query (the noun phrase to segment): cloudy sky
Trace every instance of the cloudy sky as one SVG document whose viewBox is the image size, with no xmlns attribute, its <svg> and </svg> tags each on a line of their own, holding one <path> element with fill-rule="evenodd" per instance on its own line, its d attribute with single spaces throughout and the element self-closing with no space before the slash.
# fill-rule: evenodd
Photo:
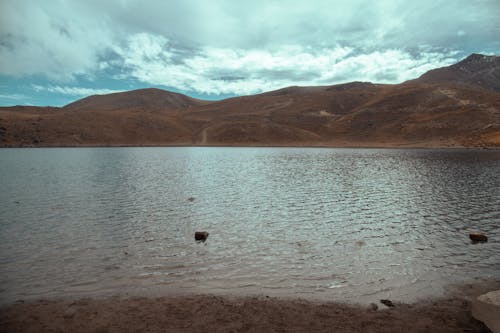
<svg viewBox="0 0 500 333">
<path fill-rule="evenodd" d="M 418 76 L 430 69 L 451 64 L 472 53 L 500 54 L 500 0 L 308 0 L 240 0 L 46 0 L 0 0 L 0 105 L 28 104 L 61 106 L 85 96 L 148 87 L 157 87 L 207 99 L 220 99 L 236 95 L 251 94 L 292 85 L 328 85 L 352 81 L 368 81 L 386 83 L 398 83 Z"/>
</svg>

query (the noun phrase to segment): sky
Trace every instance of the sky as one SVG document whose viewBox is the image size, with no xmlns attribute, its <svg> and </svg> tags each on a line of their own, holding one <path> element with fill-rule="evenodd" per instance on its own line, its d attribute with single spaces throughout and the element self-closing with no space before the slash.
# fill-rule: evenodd
<svg viewBox="0 0 500 333">
<path fill-rule="evenodd" d="M 273 90 L 288 86 L 330 85 L 354 81 L 367 81 L 381 83 L 398 83 L 415 78 L 431 69 L 452 64 L 472 53 L 500 54 L 500 0 L 350 0 L 346 1 L 334 0 L 176 0 L 0 0 L 0 105 L 44 105 L 61 106 L 89 95 L 155 87 L 186 94 L 193 97 L 212 100 Z"/>
</svg>

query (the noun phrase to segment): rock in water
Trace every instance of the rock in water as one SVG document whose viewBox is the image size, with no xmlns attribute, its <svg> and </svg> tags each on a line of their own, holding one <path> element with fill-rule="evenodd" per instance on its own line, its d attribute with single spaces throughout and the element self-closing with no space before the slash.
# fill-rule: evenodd
<svg viewBox="0 0 500 333">
<path fill-rule="evenodd" d="M 392 301 L 385 299 L 381 299 L 380 302 L 388 307 L 395 307 L 395 306 Z"/>
<path fill-rule="evenodd" d="M 205 231 L 198 231 L 196 232 L 195 233 L 195 240 L 197 241 L 201 241 L 205 242 L 208 237 L 209 233 Z"/>
<path fill-rule="evenodd" d="M 472 302 L 472 315 L 477 319 L 483 322 L 492 332 L 496 333 L 500 333 L 500 290 L 492 291 L 482 295 Z"/>
<path fill-rule="evenodd" d="M 473 242 L 487 242 L 488 240 L 487 236 L 483 234 L 479 233 L 471 233 L 470 232 L 469 237 Z"/>
</svg>

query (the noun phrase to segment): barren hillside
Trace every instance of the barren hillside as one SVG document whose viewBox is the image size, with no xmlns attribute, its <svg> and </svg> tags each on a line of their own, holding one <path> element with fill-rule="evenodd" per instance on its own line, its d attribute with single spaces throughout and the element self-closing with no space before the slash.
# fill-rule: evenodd
<svg viewBox="0 0 500 333">
<path fill-rule="evenodd" d="M 500 57 L 478 55 L 474 54 L 454 65 L 430 71 L 417 79 L 394 85 L 384 85 L 361 82 L 319 87 L 290 87 L 257 95 L 237 97 L 215 102 L 197 100 L 184 95 L 157 89 L 145 89 L 113 94 L 87 97 L 60 108 L 24 107 L 20 106 L 0 108 L 0 146 L 87 146 L 196 145 L 243 145 L 358 146 L 368 147 L 379 146 L 444 147 L 456 146 L 477 147 L 500 147 Z"/>
</svg>

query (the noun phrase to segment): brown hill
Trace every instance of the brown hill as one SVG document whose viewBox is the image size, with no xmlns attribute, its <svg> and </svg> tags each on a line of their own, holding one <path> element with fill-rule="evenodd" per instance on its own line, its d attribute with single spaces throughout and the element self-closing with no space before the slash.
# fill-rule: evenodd
<svg viewBox="0 0 500 333">
<path fill-rule="evenodd" d="M 195 99 L 181 94 L 154 88 L 142 89 L 124 92 L 101 95 L 94 95 L 78 100 L 63 107 L 64 110 L 77 111 L 81 110 L 88 111 L 144 110 L 153 111 L 159 111 L 185 109 L 200 105 L 206 104 L 207 102 Z"/>
<path fill-rule="evenodd" d="M 432 70 L 424 74 L 415 81 L 422 83 L 437 83 L 450 82 L 478 86 L 499 92 L 500 92 L 500 56 L 489 56 L 478 54 L 472 54 L 463 60 L 450 66 Z"/>
<path fill-rule="evenodd" d="M 343 146 L 403 146 L 422 147 L 483 146 L 500 147 L 500 99 L 498 71 L 498 58 L 473 55 L 458 64 L 428 72 L 418 79 L 395 85 L 386 85 L 357 82 L 332 86 L 312 87 L 290 87 L 252 96 L 237 97 L 215 102 L 200 101 L 186 96 L 157 89 L 146 89 L 114 94 L 88 97 L 60 108 L 14 107 L 0 108 L 0 146 L 48 146 L 179 145 L 278 145 Z"/>
</svg>

